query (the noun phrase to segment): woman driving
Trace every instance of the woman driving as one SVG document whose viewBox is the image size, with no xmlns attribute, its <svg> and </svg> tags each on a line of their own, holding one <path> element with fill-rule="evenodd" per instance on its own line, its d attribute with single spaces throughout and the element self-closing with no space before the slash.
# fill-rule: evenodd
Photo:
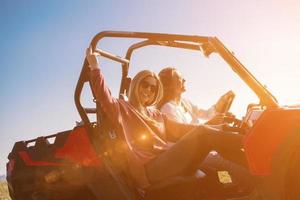
<svg viewBox="0 0 300 200">
<path fill-rule="evenodd" d="M 168 119 L 159 111 L 153 107 L 161 99 L 163 89 L 158 77 L 155 73 L 147 70 L 139 72 L 133 79 L 130 86 L 128 97 L 129 101 L 114 98 L 105 83 L 103 74 L 99 68 L 99 63 L 97 59 L 98 54 L 93 52 L 91 47 L 86 50 L 86 58 L 89 64 L 90 72 L 90 83 L 97 100 L 101 105 L 102 110 L 110 120 L 117 134 L 123 135 L 128 147 L 127 157 L 129 165 L 129 171 L 134 180 L 137 187 L 142 188 L 146 188 L 152 184 L 157 183 L 171 177 L 185 175 L 188 173 L 193 174 L 197 169 L 200 164 L 211 150 L 215 150 L 225 157 L 240 163 L 245 163 L 245 159 L 241 150 L 243 137 L 240 135 L 215 129 L 207 125 L 193 125 L 181 124 Z"/>
</svg>

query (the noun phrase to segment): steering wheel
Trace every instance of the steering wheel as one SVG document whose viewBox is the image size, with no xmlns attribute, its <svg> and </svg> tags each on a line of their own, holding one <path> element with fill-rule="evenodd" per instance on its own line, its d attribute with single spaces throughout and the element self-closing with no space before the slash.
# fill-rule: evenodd
<svg viewBox="0 0 300 200">
<path fill-rule="evenodd" d="M 222 124 L 227 122 L 228 124 L 228 121 L 224 119 L 230 118 L 234 118 L 234 116 L 230 113 L 228 112 L 230 108 L 235 97 L 235 96 L 234 92 L 230 90 L 219 98 L 218 102 L 215 105 L 215 109 L 218 114 L 206 123 L 206 124 L 213 125 L 217 125 Z"/>
<path fill-rule="evenodd" d="M 235 96 L 234 92 L 230 90 L 230 91 L 227 92 L 227 93 L 220 97 L 220 98 L 216 104 L 216 108 L 217 112 L 224 114 L 228 113 L 229 110 L 235 97 Z"/>
<path fill-rule="evenodd" d="M 206 123 L 206 124 L 211 125 L 219 125 L 224 124 L 229 128 L 236 128 L 240 126 L 240 120 L 236 119 L 234 115 L 232 113 L 228 112 L 230 108 L 235 97 L 235 96 L 234 92 L 230 90 L 227 93 L 220 97 L 220 98 L 216 104 L 216 109 L 219 114 L 207 122 Z"/>
</svg>

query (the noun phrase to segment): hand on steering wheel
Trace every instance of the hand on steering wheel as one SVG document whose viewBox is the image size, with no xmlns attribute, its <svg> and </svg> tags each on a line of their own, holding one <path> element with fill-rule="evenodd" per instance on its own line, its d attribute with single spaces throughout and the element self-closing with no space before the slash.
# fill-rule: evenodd
<svg viewBox="0 0 300 200">
<path fill-rule="evenodd" d="M 219 113 L 221 114 L 218 114 L 211 119 L 206 122 L 205 124 L 210 125 L 220 125 L 225 123 L 224 121 L 225 115 L 223 113 Z"/>
<path fill-rule="evenodd" d="M 207 125 L 213 125 L 214 127 L 216 126 L 220 129 L 224 131 L 235 132 L 239 132 L 240 134 L 244 134 L 244 129 L 240 128 L 241 122 L 240 120 L 235 117 L 232 113 L 228 112 L 225 114 L 219 114 L 217 115 L 213 118 L 205 123 Z"/>
</svg>

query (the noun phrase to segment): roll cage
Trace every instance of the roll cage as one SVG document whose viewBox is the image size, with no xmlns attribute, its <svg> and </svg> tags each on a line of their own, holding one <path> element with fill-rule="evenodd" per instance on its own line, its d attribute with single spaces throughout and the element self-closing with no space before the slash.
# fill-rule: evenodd
<svg viewBox="0 0 300 200">
<path fill-rule="evenodd" d="M 227 49 L 217 37 L 208 37 L 192 35 L 165 34 L 159 33 L 134 32 L 112 31 L 104 31 L 97 34 L 92 40 L 90 44 L 93 50 L 97 52 L 102 56 L 118 62 L 122 64 L 122 75 L 119 93 L 119 98 L 122 98 L 129 86 L 130 82 L 128 75 L 129 65 L 132 54 L 135 50 L 148 46 L 153 45 L 170 47 L 201 51 L 207 58 L 212 53 L 217 53 L 228 63 L 231 68 L 250 88 L 257 96 L 260 100 L 260 105 L 266 107 L 279 107 L 276 98 L 253 76 L 231 52 Z M 98 43 L 104 38 L 118 38 L 141 39 L 145 40 L 133 44 L 128 49 L 125 58 L 120 57 L 96 48 Z M 91 128 L 90 121 L 87 115 L 89 113 L 95 112 L 96 110 L 84 108 L 80 102 L 80 98 L 83 87 L 84 84 L 89 81 L 89 74 L 88 76 L 89 69 L 87 60 L 85 59 L 75 91 L 74 95 L 76 107 L 84 124 Z"/>
</svg>

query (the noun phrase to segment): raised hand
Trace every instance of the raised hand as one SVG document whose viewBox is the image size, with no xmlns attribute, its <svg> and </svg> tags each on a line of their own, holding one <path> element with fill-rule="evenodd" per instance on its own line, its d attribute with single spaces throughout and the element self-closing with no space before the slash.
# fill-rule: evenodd
<svg viewBox="0 0 300 200">
<path fill-rule="evenodd" d="M 94 69 L 98 69 L 99 63 L 97 57 L 99 54 L 95 52 L 92 51 L 92 47 L 91 46 L 87 48 L 86 53 L 86 58 L 89 64 L 89 68 L 92 70 Z"/>
</svg>

